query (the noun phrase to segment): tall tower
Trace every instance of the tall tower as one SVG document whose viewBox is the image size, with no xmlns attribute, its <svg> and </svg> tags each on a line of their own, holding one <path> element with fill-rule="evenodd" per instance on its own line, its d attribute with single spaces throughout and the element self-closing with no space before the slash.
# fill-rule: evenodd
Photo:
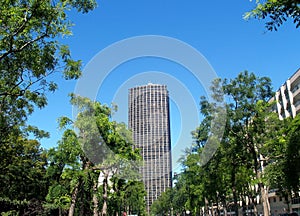
<svg viewBox="0 0 300 216">
<path fill-rule="evenodd" d="M 166 85 L 148 84 L 148 85 L 136 87 L 129 89 L 129 101 L 128 124 L 133 133 L 133 140 L 135 143 L 136 147 L 140 149 L 143 159 L 143 165 L 140 169 L 147 194 L 146 200 L 147 210 L 149 212 L 151 204 L 159 197 L 161 193 L 171 186 L 171 170 L 172 172 L 171 163 L 171 154 L 170 131 L 169 104 L 169 98 Z"/>
</svg>

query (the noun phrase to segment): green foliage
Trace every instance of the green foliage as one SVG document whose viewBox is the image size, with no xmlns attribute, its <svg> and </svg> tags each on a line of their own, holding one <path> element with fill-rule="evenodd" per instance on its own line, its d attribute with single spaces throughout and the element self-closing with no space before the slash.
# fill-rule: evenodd
<svg viewBox="0 0 300 216">
<path fill-rule="evenodd" d="M 286 177 L 286 181 L 287 183 L 288 189 L 292 190 L 295 193 L 299 191 L 300 187 L 300 166 L 299 168 L 300 160 L 300 142 L 299 138 L 300 134 L 300 117 L 299 115 L 294 118 L 289 126 L 287 136 L 287 146 L 285 158 L 285 162 L 283 171 Z"/>
<path fill-rule="evenodd" d="M 74 8 L 81 12 L 85 13 L 95 8 L 96 4 L 94 0 L 41 1 L 36 0 L 14 1 L 3 0 L 0 4 L 1 11 L 0 26 L 0 120 L 1 142 L 5 142 L 7 137 L 10 132 L 16 132 L 21 128 L 26 126 L 27 117 L 33 112 L 35 107 L 42 108 L 47 104 L 46 91 L 54 92 L 57 88 L 57 84 L 47 78 L 56 71 L 61 71 L 65 79 L 77 79 L 80 75 L 81 62 L 73 60 L 71 57 L 69 48 L 65 45 L 59 43 L 58 38 L 67 36 L 71 34 L 70 28 L 71 24 L 66 14 L 66 10 Z"/>
<path fill-rule="evenodd" d="M 154 215 L 167 215 L 171 213 L 172 205 L 172 199 L 171 201 L 172 195 L 172 189 L 167 189 L 166 191 L 162 193 L 160 197 L 152 204 L 151 209 L 151 213 Z"/>
<path fill-rule="evenodd" d="M 28 136 L 32 135 L 37 139 L 49 137 L 48 133 L 34 126 L 27 125 L 27 117 L 33 113 L 35 108 L 44 108 L 47 104 L 46 92 L 54 92 L 57 88 L 57 84 L 49 79 L 54 72 L 61 72 L 64 79 L 77 79 L 80 75 L 81 62 L 71 59 L 69 47 L 58 42 L 60 38 L 71 35 L 71 23 L 66 15 L 66 11 L 74 8 L 81 12 L 85 13 L 95 8 L 96 4 L 94 0 L 66 0 L 50 1 L 28 0 L 2 0 L 0 4 L 1 11 L 0 16 L 0 156 L 2 162 L 0 168 L 0 211 L 8 215 L 33 215 L 37 215 L 44 211 L 42 204 L 45 200 L 50 180 L 46 177 L 52 176 L 57 177 L 62 170 L 63 164 L 67 164 L 74 160 L 74 155 L 60 157 L 54 154 L 52 149 L 47 153 L 42 150 L 36 140 L 28 140 Z M 47 160 L 49 155 L 51 163 L 57 159 L 60 163 L 50 164 L 46 172 Z"/>
<path fill-rule="evenodd" d="M 59 211 L 64 211 L 75 212 L 81 215 L 90 215 L 92 211 L 99 212 L 104 205 L 108 204 L 108 210 L 112 212 L 119 212 L 128 208 L 133 212 L 138 212 L 144 216 L 145 210 L 144 197 L 145 195 L 143 183 L 134 180 L 138 178 L 134 165 L 138 164 L 141 157 L 138 151 L 133 149 L 133 143 L 131 139 L 131 134 L 127 129 L 125 124 L 111 121 L 111 109 L 106 106 L 88 99 L 71 94 L 71 104 L 75 106 L 78 112 L 77 117 L 73 122 L 66 117 L 59 118 L 59 126 L 65 130 L 62 138 L 58 143 L 58 147 L 49 150 L 48 155 L 49 165 L 47 169 L 47 177 L 51 183 L 44 207 L 53 213 Z M 112 186 L 107 182 L 113 182 Z"/>
<path fill-rule="evenodd" d="M 4 211 L 14 210 L 20 213 L 20 214 L 25 211 L 30 211 L 31 208 L 40 209 L 42 205 L 41 202 L 46 195 L 47 182 L 45 178 L 47 161 L 45 152 L 40 148 L 40 144 L 36 141 L 20 137 L 15 137 L 11 136 L 8 142 L 0 145 L 0 156 L 1 160 L 0 171 L 0 212 L 6 212 Z"/>
<path fill-rule="evenodd" d="M 300 27 L 300 1 L 298 0 L 269 0 L 261 2 L 262 1 L 256 0 L 256 8 L 251 11 L 246 13 L 244 16 L 245 19 L 253 18 L 260 19 L 266 19 L 270 20 L 266 22 L 266 26 L 267 30 L 273 31 L 273 30 L 277 31 L 278 27 L 279 27 L 290 18 L 294 23 L 296 26 L 296 28 Z"/>
<path fill-rule="evenodd" d="M 68 209 L 70 204 L 71 200 L 70 196 L 68 195 L 69 193 L 68 189 L 61 185 L 53 185 L 49 187 L 49 191 L 46 197 L 47 204 L 46 202 L 45 207 L 48 208 L 53 209 L 60 208 L 66 210 Z"/>
<path fill-rule="evenodd" d="M 176 177 L 175 186 L 172 190 L 172 194 L 165 193 L 154 205 L 154 213 L 159 214 L 165 214 L 164 210 L 171 207 L 166 204 L 171 203 L 173 211 L 180 214 L 188 209 L 193 215 L 204 214 L 210 214 L 209 210 L 212 205 L 217 207 L 221 206 L 225 210 L 238 212 L 238 201 L 243 201 L 247 199 L 255 206 L 255 199 L 259 193 L 257 186 L 262 188 L 271 185 L 269 177 L 265 172 L 270 170 L 283 147 L 278 146 L 278 142 L 282 142 L 282 129 L 284 125 L 275 113 L 270 112 L 272 104 L 268 102 L 273 95 L 270 79 L 265 77 L 259 78 L 252 73 L 244 71 L 235 78 L 230 80 L 226 79 L 222 80 L 218 79 L 213 82 L 211 88 L 213 92 L 212 97 L 218 102 L 209 102 L 205 97 L 201 97 L 200 106 L 200 111 L 204 118 L 199 127 L 192 133 L 195 140 L 195 144 L 191 150 L 186 152 L 184 159 L 182 160 L 183 172 Z M 205 147 L 210 141 L 209 137 L 216 135 L 219 131 L 214 131 L 212 125 L 216 111 L 220 108 L 224 95 L 227 103 L 227 112 L 221 119 L 225 128 L 219 147 L 212 158 L 205 164 L 201 163 L 206 154 Z M 217 213 L 220 214 L 220 209 L 216 208 Z M 274 171 L 273 175 L 278 175 Z M 205 212 L 201 212 L 203 207 Z"/>
<path fill-rule="evenodd" d="M 144 184 L 140 181 L 131 181 L 133 180 L 126 181 L 125 179 L 121 179 L 113 177 L 112 180 L 113 184 L 111 189 L 112 189 L 109 194 L 109 199 L 108 212 L 114 216 L 117 212 L 119 216 L 120 214 L 121 216 L 122 212 L 127 211 L 129 214 L 146 215 L 145 201 L 144 198 L 146 196 L 146 192 L 144 188 Z"/>
</svg>

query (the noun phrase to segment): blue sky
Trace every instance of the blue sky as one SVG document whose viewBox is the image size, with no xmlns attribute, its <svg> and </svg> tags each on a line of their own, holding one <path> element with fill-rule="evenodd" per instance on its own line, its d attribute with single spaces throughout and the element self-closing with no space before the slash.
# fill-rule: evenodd
<svg viewBox="0 0 300 216">
<path fill-rule="evenodd" d="M 76 59 L 82 59 L 84 69 L 97 53 L 118 41 L 133 37 L 147 35 L 158 35 L 174 38 L 190 45 L 203 55 L 212 67 L 219 78 L 233 78 L 240 72 L 246 70 L 253 72 L 258 76 L 267 76 L 271 78 L 275 90 L 300 67 L 300 45 L 299 41 L 300 32 L 290 21 L 286 23 L 276 32 L 266 32 L 263 21 L 253 20 L 246 21 L 242 18 L 244 13 L 255 7 L 255 1 L 246 0 L 216 1 L 207 1 L 191 0 L 187 1 L 169 0 L 104 0 L 98 2 L 98 8 L 87 14 L 83 15 L 70 11 L 68 16 L 74 24 L 73 29 L 73 35 L 59 40 L 70 46 L 72 56 Z M 200 96 L 206 93 L 203 89 L 188 72 L 184 67 L 166 59 L 148 57 L 132 60 L 119 65 L 112 71 L 100 87 L 97 98 L 100 102 L 109 104 L 112 100 L 119 101 L 119 108 L 122 113 L 115 116 L 116 120 L 127 121 L 126 108 L 126 89 L 132 85 L 145 84 L 149 82 L 158 83 L 163 83 L 166 76 L 171 76 L 183 87 L 188 90 L 198 106 Z M 60 116 L 72 116 L 72 108 L 69 104 L 67 94 L 74 91 L 77 81 L 64 81 L 57 75 L 52 78 L 58 82 L 59 90 L 53 94 L 49 94 L 49 104 L 45 109 L 36 111 L 30 118 L 30 122 L 51 133 L 51 138 L 41 140 L 42 146 L 46 148 L 54 146 L 61 135 L 57 128 L 56 119 Z M 189 133 L 182 134 L 182 122 L 180 113 L 187 108 L 177 101 L 186 96 L 179 93 L 173 96 L 171 106 L 172 146 L 177 145 L 180 136 L 183 136 L 184 147 L 189 145 L 192 141 Z M 194 128 L 199 120 L 192 110 L 189 126 L 184 125 L 184 129 Z M 193 103 L 191 108 L 196 108 Z"/>
</svg>

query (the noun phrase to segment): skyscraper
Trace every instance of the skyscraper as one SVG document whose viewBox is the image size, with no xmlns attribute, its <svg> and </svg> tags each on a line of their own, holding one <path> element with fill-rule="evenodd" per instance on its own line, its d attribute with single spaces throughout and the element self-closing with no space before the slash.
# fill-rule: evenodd
<svg viewBox="0 0 300 216">
<path fill-rule="evenodd" d="M 148 213 L 151 205 L 167 188 L 171 187 L 171 154 L 170 131 L 169 104 L 169 98 L 166 85 L 149 84 L 142 86 L 136 87 L 129 89 L 129 101 L 128 124 L 133 133 L 133 140 L 138 148 L 140 149 L 143 159 L 143 165 L 139 170 L 142 175 L 143 180 L 147 193 L 146 202 Z"/>
</svg>

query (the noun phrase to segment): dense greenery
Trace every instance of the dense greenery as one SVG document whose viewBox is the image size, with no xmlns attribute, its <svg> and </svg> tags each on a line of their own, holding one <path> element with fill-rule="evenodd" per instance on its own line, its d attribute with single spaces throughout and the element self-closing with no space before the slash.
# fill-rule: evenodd
<svg viewBox="0 0 300 216">
<path fill-rule="evenodd" d="M 44 108 L 47 104 L 47 93 L 56 91 L 58 85 L 50 79 L 52 74 L 60 73 L 63 79 L 78 79 L 81 74 L 81 61 L 72 59 L 68 46 L 60 43 L 59 39 L 71 34 L 71 23 L 66 14 L 67 10 L 76 10 L 85 14 L 96 7 L 96 0 L 1 0 L 0 5 L 0 157 L 0 215 L 119 215 L 124 211 L 130 214 L 145 215 L 144 186 L 135 170 L 141 161 L 138 149 L 134 150 L 131 135 L 124 124 L 111 121 L 111 109 L 97 102 L 71 95 L 71 103 L 78 108 L 78 117 L 73 121 L 65 117 L 60 118 L 59 126 L 64 132 L 56 147 L 46 151 L 40 147 L 39 139 L 50 135 L 27 122 L 28 116 L 33 113 L 35 108 Z M 152 206 L 152 212 L 159 215 L 180 214 L 189 209 L 192 215 L 207 212 L 214 206 L 222 206 L 222 209 L 216 208 L 216 213 L 223 211 L 239 211 L 237 201 L 243 201 L 243 211 L 250 207 L 254 209 L 258 201 L 255 196 L 260 194 L 264 205 L 264 214 L 269 215 L 268 199 L 266 197 L 269 188 L 276 188 L 282 196 L 289 197 L 299 190 L 300 168 L 300 143 L 298 138 L 300 129 L 300 117 L 279 121 L 274 113 L 270 112 L 271 105 L 268 101 L 272 95 L 270 81 L 266 78 L 258 78 L 253 74 L 244 71 L 234 80 L 216 80 L 213 84 L 214 99 L 221 101 L 225 92 L 228 113 L 221 119 L 226 125 L 223 138 L 214 157 L 205 166 L 200 166 L 199 161 L 208 161 L 202 155 L 209 136 L 216 135 L 210 131 L 213 114 L 219 107 L 202 97 L 201 102 L 201 112 L 205 118 L 193 133 L 195 144 L 191 150 L 187 151 L 182 163 L 184 170 L 175 177 L 175 186 L 164 193 Z M 276 30 L 288 17 L 293 20 L 297 28 L 300 26 L 299 1 L 291 0 L 270 0 L 263 3 L 257 2 L 257 7 L 245 16 L 263 19 L 270 18 L 266 25 L 269 30 Z"/>
<path fill-rule="evenodd" d="M 133 144 L 130 133 L 124 125 L 110 120 L 111 116 L 111 108 L 96 102 L 92 102 L 88 99 L 71 95 L 71 104 L 77 106 L 79 111 L 77 119 L 73 121 L 65 117 L 61 118 L 59 124 L 64 131 L 62 139 L 58 142 L 58 146 L 47 151 L 43 151 L 36 140 L 30 140 L 20 137 L 11 137 L 10 143 L 1 144 L 1 176 L 0 211 L 6 215 L 109 215 L 120 215 L 123 211 L 145 215 L 145 205 L 144 200 L 145 192 L 143 183 L 139 180 L 139 176 L 136 169 L 141 159 L 138 149 L 133 148 Z"/>
<path fill-rule="evenodd" d="M 50 135 L 46 132 L 41 130 L 38 127 L 26 124 L 28 116 L 33 113 L 35 108 L 44 108 L 47 104 L 46 93 L 57 90 L 57 84 L 51 80 L 51 75 L 59 72 L 64 79 L 78 79 L 81 74 L 81 61 L 72 59 L 68 46 L 60 43 L 60 39 L 71 34 L 72 23 L 67 16 L 66 11 L 75 9 L 79 12 L 86 13 L 95 8 L 96 4 L 95 0 L 59 0 L 55 1 L 33 0 L 5 0 L 0 2 L 0 117 L 0 215 L 90 215 L 107 214 L 107 209 L 118 214 L 122 211 L 138 212 L 144 215 L 145 207 L 143 201 L 144 193 L 143 184 L 138 181 L 132 165 L 140 160 L 138 152 L 132 148 L 132 141 L 128 138 L 130 134 L 124 124 L 118 124 L 110 120 L 111 109 L 98 103 L 94 103 L 82 98 L 71 97 L 72 104 L 79 107 L 80 112 L 78 117 L 71 127 L 66 127 L 63 136 L 57 147 L 46 151 L 40 147 L 39 139 Z M 60 127 L 65 126 L 72 121 L 64 117 L 60 121 Z M 95 146 L 95 141 L 102 141 L 106 143 L 106 148 Z M 74 132 L 79 129 L 79 133 Z M 127 181 L 121 179 L 130 179 Z M 90 113 L 93 108 L 94 112 Z"/>
<path fill-rule="evenodd" d="M 58 85 L 49 79 L 49 75 L 60 71 L 65 79 L 72 79 L 80 77 L 80 61 L 76 61 L 71 58 L 69 50 L 67 46 L 58 42 L 58 38 L 71 34 L 70 28 L 71 24 L 66 15 L 65 11 L 73 8 L 84 13 L 95 8 L 96 4 L 94 0 L 81 1 L 71 0 L 64 1 L 12 0 L 5 0 L 0 2 L 1 13 L 0 20 L 0 150 L 1 154 L 0 181 L 1 188 L 0 201 L 1 212 L 11 211 L 11 214 L 30 215 L 38 214 L 42 208 L 42 203 L 45 199 L 49 183 L 45 177 L 47 166 L 47 153 L 40 148 L 38 138 L 49 137 L 48 133 L 41 130 L 34 126 L 27 125 L 27 117 L 33 112 L 35 107 L 42 108 L 47 104 L 46 92 L 54 92 Z M 30 132 L 37 140 L 27 139 Z"/>
<path fill-rule="evenodd" d="M 201 100 L 201 112 L 204 118 L 200 125 L 193 133 L 195 144 L 186 154 L 184 160 L 182 160 L 183 172 L 176 176 L 174 188 L 163 194 L 154 204 L 152 210 L 154 214 L 163 215 L 167 212 L 182 213 L 189 209 L 192 215 L 209 214 L 219 215 L 222 213 L 233 212 L 237 215 L 251 209 L 257 215 L 257 204 L 262 202 L 264 215 L 270 215 L 270 207 L 268 197 L 268 189 L 276 189 L 278 195 L 288 198 L 295 196 L 300 189 L 299 166 L 300 162 L 299 131 L 299 116 L 293 119 L 279 120 L 277 114 L 271 111 L 273 103 L 269 102 L 273 94 L 272 92 L 270 79 L 265 77 L 259 78 L 252 73 L 246 71 L 241 73 L 234 79 L 216 80 L 212 86 L 213 94 L 218 95 L 223 92 L 227 108 L 226 123 L 225 131 L 218 150 L 210 161 L 202 167 L 200 163 L 202 152 L 210 135 L 210 125 L 217 103 L 211 103 L 203 96 Z M 240 208 L 240 202 L 242 202 L 242 208 Z"/>
<path fill-rule="evenodd" d="M 50 184 L 44 207 L 49 210 L 53 214 L 64 214 L 68 212 L 68 216 L 75 215 L 119 215 L 124 211 L 139 213 L 141 215 L 145 214 L 144 195 L 144 187 L 142 183 L 138 181 L 138 176 L 133 169 L 132 163 L 137 164 L 140 159 L 140 155 L 137 149 L 133 149 L 133 143 L 130 137 L 122 135 L 127 132 L 123 124 L 119 124 L 110 120 L 111 109 L 97 102 L 92 102 L 88 99 L 71 95 L 71 103 L 77 107 L 79 111 L 77 118 L 74 122 L 64 116 L 60 120 L 60 126 L 66 128 L 62 139 L 57 148 L 50 149 L 48 153 L 49 166 L 47 172 Z"/>
</svg>

